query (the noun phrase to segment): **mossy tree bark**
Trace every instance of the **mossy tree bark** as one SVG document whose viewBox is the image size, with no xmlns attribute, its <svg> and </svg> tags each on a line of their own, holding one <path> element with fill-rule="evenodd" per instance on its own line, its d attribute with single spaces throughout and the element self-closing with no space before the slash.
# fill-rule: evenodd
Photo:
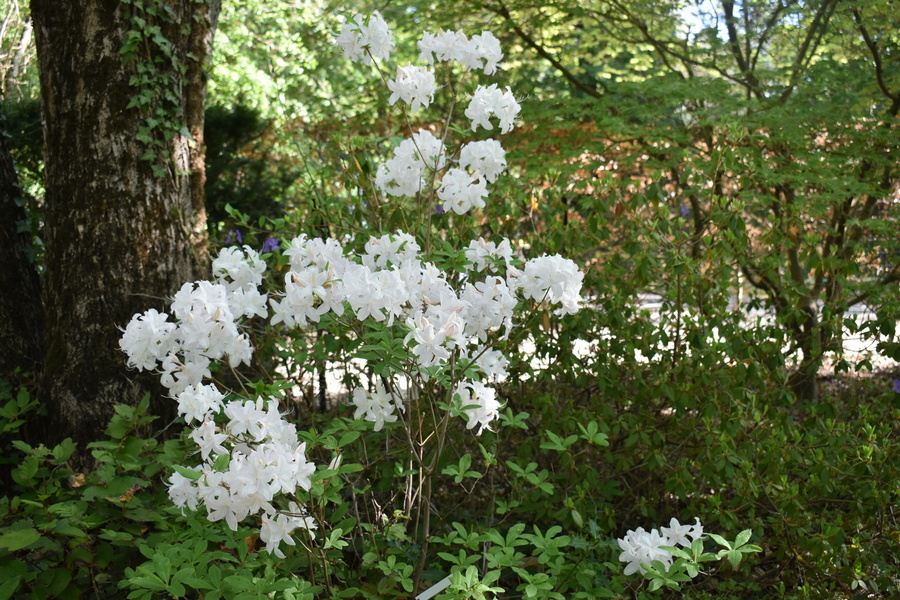
<svg viewBox="0 0 900 600">
<path fill-rule="evenodd" d="M 219 0 L 169 2 L 169 27 L 163 30 L 175 59 L 167 64 L 148 54 L 146 63 L 172 69 L 178 89 L 165 90 L 167 100 L 177 99 L 176 114 L 195 138 L 177 134 L 166 141 L 169 156 L 146 161 L 147 142 L 138 140 L 146 118 L 156 107 L 129 107 L 136 90 L 131 84 L 137 65 L 127 64 L 120 52 L 127 37 L 135 32 L 130 3 L 111 0 L 68 2 L 33 0 L 31 4 L 38 54 L 45 142 L 45 273 L 46 348 L 40 396 L 48 414 L 42 422 L 43 439 L 48 445 L 70 436 L 85 453 L 84 444 L 100 439 L 117 403 L 135 404 L 147 391 L 153 391 L 153 378 L 127 371 L 118 344 L 120 332 L 134 314 L 152 307 L 163 310 L 166 299 L 206 267 L 202 139 L 205 86 L 202 69 L 219 11 Z M 172 401 L 163 399 L 152 408 L 163 418 L 172 416 Z"/>
</svg>

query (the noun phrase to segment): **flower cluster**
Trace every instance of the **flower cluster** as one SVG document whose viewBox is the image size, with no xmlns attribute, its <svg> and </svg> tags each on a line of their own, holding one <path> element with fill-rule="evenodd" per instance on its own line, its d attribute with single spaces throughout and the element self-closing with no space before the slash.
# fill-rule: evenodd
<svg viewBox="0 0 900 600">
<path fill-rule="evenodd" d="M 703 528 L 698 517 L 694 525 L 682 525 L 673 517 L 670 522 L 670 527 L 663 527 L 659 530 L 654 528 L 649 533 L 642 528 L 635 530 L 629 530 L 623 538 L 617 540 L 619 546 L 622 551 L 618 560 L 629 563 L 625 566 L 624 574 L 629 575 L 639 571 L 643 574 L 653 561 L 660 561 L 667 569 L 672 566 L 673 556 L 661 546 L 678 546 L 689 547 L 693 541 L 699 539 L 703 534 Z"/>
<path fill-rule="evenodd" d="M 388 88 L 392 93 L 389 99 L 391 105 L 395 104 L 398 99 L 410 104 L 410 110 L 415 111 L 422 107 L 427 108 L 433 99 L 436 89 L 434 72 L 424 67 L 408 65 L 404 67 L 398 67 L 396 79 L 387 81 Z"/>
<path fill-rule="evenodd" d="M 190 437 L 197 445 L 204 462 L 197 470 L 200 477 L 193 479 L 177 472 L 170 479 L 169 495 L 176 506 L 194 509 L 200 504 L 205 505 L 209 521 L 224 520 L 233 531 L 239 522 L 252 514 L 262 514 L 263 518 L 272 521 L 280 512 L 271 504 L 277 494 L 293 495 L 298 488 L 309 491 L 311 484 L 310 478 L 316 467 L 305 458 L 305 443 L 298 444 L 296 428 L 279 414 L 277 398 L 243 401 L 235 400 L 223 405 L 220 398 L 203 417 L 203 423 L 193 431 Z M 225 427 L 217 427 L 215 417 L 222 413 L 229 419 Z M 295 525 L 309 528 L 311 522 L 298 518 Z M 227 466 L 218 468 L 218 457 L 227 457 Z M 294 507 L 288 512 L 299 513 Z M 206 392 L 211 396 L 218 392 Z M 295 521 L 279 521 L 283 524 Z"/>
<path fill-rule="evenodd" d="M 444 143 L 427 130 L 420 130 L 410 138 L 403 141 L 394 151 L 393 157 L 379 166 L 374 183 L 382 192 L 397 197 L 414 196 L 424 189 L 427 184 L 425 177 L 427 170 L 438 171 L 445 167 L 447 159 Z"/>
<path fill-rule="evenodd" d="M 494 128 L 490 120 L 492 116 L 498 118 L 502 134 L 509 133 L 513 128 L 516 119 L 520 110 L 520 106 L 512 94 L 509 88 L 504 92 L 498 89 L 495 83 L 488 87 L 480 86 L 478 87 L 465 112 L 466 117 L 470 119 L 472 131 L 476 131 L 478 126 L 490 130 Z"/>
<path fill-rule="evenodd" d="M 360 321 L 371 319 L 389 326 L 398 321 L 407 326 L 406 341 L 416 368 L 427 378 L 429 368 L 448 366 L 452 355 L 473 360 L 475 367 L 489 379 L 502 380 L 508 360 L 498 351 L 490 351 L 483 346 L 492 331 L 512 327 L 518 292 L 536 301 L 562 305 L 559 314 L 577 311 L 583 276 L 572 261 L 556 256 L 543 256 L 526 261 L 522 270 L 513 266 L 511 246 L 507 239 L 498 244 L 476 241 L 470 247 L 475 267 L 493 257 L 492 270 L 497 273 L 497 264 L 504 264 L 504 276 L 490 274 L 478 279 L 474 268 L 456 290 L 446 274 L 420 256 L 420 248 L 413 237 L 402 232 L 377 238 L 371 237 L 357 260 L 345 254 L 339 241 L 301 236 L 292 240 L 285 251 L 291 267 L 285 278 L 287 283 L 284 296 L 269 299 L 274 315 L 271 322 L 294 326 L 317 321 L 329 311 L 339 318 L 347 309 Z M 395 407 L 402 407 L 402 401 L 378 387 L 370 394 L 359 388 L 352 394 L 357 416 L 376 423 L 376 429 L 396 420 Z M 469 429 L 480 423 L 479 433 L 495 418 L 499 407 L 492 390 L 487 391 L 477 382 L 464 382 L 457 392 L 465 400 L 462 406 L 479 405 L 478 409 L 464 411 L 469 418 Z"/>
<path fill-rule="evenodd" d="M 343 49 L 345 58 L 355 62 L 359 61 L 371 65 L 372 57 L 382 60 L 387 60 L 394 46 L 392 35 L 390 30 L 380 13 L 374 12 L 367 20 L 360 14 L 355 15 L 351 22 L 344 23 L 336 41 L 337 45 Z"/>
<path fill-rule="evenodd" d="M 394 411 L 395 407 L 402 411 L 406 411 L 402 399 L 392 393 L 386 392 L 383 383 L 378 380 L 375 391 L 368 393 L 362 387 L 358 387 L 353 391 L 352 401 L 356 408 L 354 418 L 359 419 L 363 416 L 365 421 L 374 422 L 374 431 L 380 431 L 385 423 L 396 422 L 398 418 Z"/>
<path fill-rule="evenodd" d="M 434 34 L 426 32 L 418 43 L 418 48 L 420 52 L 419 60 L 431 65 L 436 61 L 455 61 L 462 65 L 467 70 L 482 70 L 487 75 L 495 74 L 498 66 L 503 57 L 499 41 L 492 33 L 484 31 L 479 35 L 474 36 L 470 39 L 461 31 L 450 32 L 441 30 L 438 34 Z"/>
<path fill-rule="evenodd" d="M 480 435 L 497 417 L 501 404 L 485 381 L 502 380 L 506 375 L 506 356 L 485 346 L 492 331 L 511 329 L 519 292 L 524 298 L 563 306 L 557 312 L 574 312 L 580 299 L 581 274 L 572 262 L 557 256 L 536 257 L 516 268 L 510 242 L 473 241 L 465 252 L 473 264 L 456 288 L 434 264 L 423 261 L 416 240 L 405 232 L 369 238 L 361 257 L 348 256 L 338 240 L 300 236 L 291 241 L 284 252 L 290 263 L 283 293 L 268 299 L 272 325 L 303 326 L 329 313 L 341 318 L 347 310 L 360 321 L 369 319 L 386 324 L 405 323 L 411 363 L 427 378 L 432 367 L 445 368 L 453 358 L 470 360 L 484 380 L 461 380 L 454 391 L 454 400 L 468 427 Z M 154 309 L 135 315 L 119 341 L 131 367 L 160 370 L 161 380 L 177 400 L 179 413 L 188 424 L 199 423 L 190 435 L 204 461 L 195 480 L 177 472 L 170 480 L 170 497 L 177 506 L 194 509 L 202 503 L 211 521 L 224 520 L 233 529 L 248 515 L 262 514 L 265 542 L 273 552 L 293 528 L 312 526 L 306 517 L 291 509 L 289 518 L 273 506 L 274 495 L 309 489 L 314 466 L 305 459 L 305 444 L 298 444 L 296 428 L 281 417 L 276 398 L 230 401 L 215 387 L 201 382 L 210 376 L 209 362 L 226 358 L 233 364 L 249 361 L 252 352 L 247 336 L 238 330 L 238 319 L 245 316 L 269 316 L 266 296 L 258 291 L 266 266 L 257 253 L 249 248 L 225 247 L 212 263 L 217 282 L 202 281 L 186 284 L 174 297 L 171 307 L 176 323 Z M 405 410 L 402 399 L 378 382 L 371 393 L 357 387 L 353 394 L 355 416 L 374 423 L 376 431 L 397 419 L 396 410 Z"/>
<path fill-rule="evenodd" d="M 227 357 L 232 368 L 249 361 L 253 353 L 248 338 L 238 330 L 237 321 L 240 317 L 266 314 L 266 296 L 258 291 L 266 266 L 257 253 L 247 245 L 242 250 L 235 247 L 224 248 L 212 265 L 218 282 L 200 281 L 184 284 L 174 298 L 170 308 L 177 323 L 168 322 L 168 314 L 151 309 L 133 318 L 126 328 L 119 347 L 128 355 L 128 366 L 140 370 L 153 370 L 161 362 L 161 382 L 174 397 L 210 376 L 210 361 Z"/>
<path fill-rule="evenodd" d="M 447 170 L 437 184 L 437 196 L 442 202 L 442 210 L 463 214 L 474 208 L 483 208 L 488 194 L 487 184 L 494 182 L 507 166 L 504 149 L 495 139 L 468 143 L 461 148 L 458 165 Z M 446 150 L 443 143 L 427 131 L 421 130 L 400 144 L 390 159 L 378 168 L 374 184 L 383 193 L 394 197 L 412 196 L 430 190 L 430 181 L 447 166 Z M 498 39 L 488 31 L 469 38 L 462 32 L 441 31 L 437 34 L 426 33 L 418 43 L 420 60 L 432 66 L 436 61 L 455 61 L 467 70 L 478 69 L 489 75 L 494 74 L 503 56 Z M 509 89 L 502 91 L 494 84 L 488 87 L 478 85 L 465 111 L 465 116 L 471 120 L 471 129 L 493 129 L 492 119 L 498 120 L 501 133 L 512 131 L 521 108 Z M 409 105 L 412 111 L 429 106 L 436 90 L 434 72 L 427 67 L 408 65 L 397 68 L 396 77 L 386 82 L 391 92 L 390 101 L 392 105 L 400 99 Z M 353 20 L 355 26 L 346 24 L 335 42 L 349 56 L 361 55 L 361 42 L 356 38 L 363 33 L 363 18 L 357 14 Z M 435 176 L 428 179 L 429 170 Z"/>
</svg>

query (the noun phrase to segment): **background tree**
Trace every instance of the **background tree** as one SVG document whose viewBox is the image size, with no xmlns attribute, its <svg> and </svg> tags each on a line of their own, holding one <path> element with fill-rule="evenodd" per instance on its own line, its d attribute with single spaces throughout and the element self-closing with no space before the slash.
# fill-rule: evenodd
<svg viewBox="0 0 900 600">
<path fill-rule="evenodd" d="M 655 248 L 660 272 L 646 279 L 651 285 L 641 288 L 641 277 L 631 277 L 636 291 L 655 291 L 674 304 L 690 306 L 707 316 L 715 305 L 725 306 L 741 280 L 755 290 L 756 303 L 775 312 L 778 326 L 766 328 L 768 355 L 784 353 L 796 365 L 790 382 L 799 398 L 817 397 L 816 376 L 827 352 L 834 352 L 841 367 L 841 336 L 848 308 L 864 301 L 879 311 L 881 325 L 893 321 L 897 308 L 892 299 L 898 274 L 895 239 L 898 182 L 896 121 L 900 100 L 900 67 L 896 12 L 879 0 L 853 4 L 832 0 L 811 3 L 732 1 L 690 7 L 663 1 L 560 2 L 552 5 L 501 1 L 457 6 L 471 21 L 493 18 L 502 21 L 507 37 L 544 64 L 543 75 L 531 77 L 539 114 L 569 134 L 554 150 L 546 138 L 526 146 L 533 157 L 537 146 L 566 156 L 558 167 L 529 164 L 529 177 L 545 172 L 544 211 L 568 211 L 575 200 L 582 215 L 601 211 L 600 227 L 617 229 L 622 213 L 647 225 L 614 242 L 616 256 L 633 264 L 643 260 L 622 241 L 642 241 L 643 248 Z M 689 237 L 679 258 L 667 253 L 675 238 L 658 217 L 670 215 L 681 210 Z M 554 96 L 548 95 L 548 73 L 556 73 Z M 608 247 L 608 233 L 600 233 L 598 248 Z M 676 277 L 672 257 L 681 265 Z M 444 11 L 428 14 L 439 20 Z"/>
<path fill-rule="evenodd" d="M 83 444 L 100 438 L 116 404 L 137 402 L 148 388 L 123 368 L 117 345 L 120 327 L 155 298 L 160 304 L 205 265 L 205 216 L 203 204 L 203 114 L 206 86 L 202 68 L 218 16 L 219 1 L 165 3 L 104 1 L 66 4 L 37 0 L 30 3 L 38 54 L 45 143 L 44 240 L 46 244 L 43 305 L 46 317 L 46 350 L 39 393 L 47 414 L 39 423 L 43 441 L 52 443 L 68 436 Z"/>
<path fill-rule="evenodd" d="M 0 377 L 13 385 L 23 382 L 24 377 L 16 372 L 20 370 L 34 374 L 39 372 L 43 357 L 43 318 L 40 285 L 31 250 L 30 232 L 24 225 L 26 218 L 24 207 L 24 195 L 18 181 L 12 157 L 9 150 L 5 131 L 0 127 L 0 260 L 4 266 L 0 271 L 0 287 L 8 292 L 0 295 L 0 323 L 5 324 L 0 330 L 0 346 L 5 350 L 0 355 Z M 4 122 L 0 114 L 0 125 Z"/>
</svg>

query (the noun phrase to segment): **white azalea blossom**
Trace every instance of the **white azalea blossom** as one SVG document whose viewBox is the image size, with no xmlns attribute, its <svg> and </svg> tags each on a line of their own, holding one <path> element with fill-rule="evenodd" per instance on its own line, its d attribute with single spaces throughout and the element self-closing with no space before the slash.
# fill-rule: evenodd
<svg viewBox="0 0 900 600">
<path fill-rule="evenodd" d="M 457 214 L 463 214 L 474 208 L 483 208 L 485 204 L 484 199 L 488 194 L 485 180 L 476 178 L 461 169 L 453 168 L 448 170 L 442 179 L 437 195 L 443 202 L 443 207 L 446 212 L 451 210 Z"/>
<path fill-rule="evenodd" d="M 397 68 L 396 78 L 387 82 L 388 88 L 392 93 L 389 99 L 391 106 L 400 100 L 409 104 L 412 112 L 424 107 L 426 109 L 433 100 L 436 89 L 434 72 L 425 67 L 409 65 Z"/>
<path fill-rule="evenodd" d="M 218 412 L 223 406 L 224 395 L 215 386 L 198 384 L 187 388 L 178 395 L 178 411 L 188 424 L 196 421 L 204 422 L 209 414 Z"/>
<path fill-rule="evenodd" d="M 123 335 L 119 342 L 119 346 L 128 356 L 127 366 L 141 370 L 151 370 L 173 350 L 177 342 L 174 335 L 178 325 L 167 321 L 168 315 L 149 308 L 144 314 L 135 314 L 124 331 Z"/>
<path fill-rule="evenodd" d="M 382 383 L 378 380 L 375 391 L 369 392 L 359 386 L 353 391 L 352 400 L 356 408 L 354 419 L 363 418 L 367 421 L 374 423 L 374 431 L 380 431 L 386 423 L 396 422 L 399 418 L 395 412 L 395 408 L 402 412 L 405 408 L 402 401 L 393 394 L 386 391 Z"/>
<path fill-rule="evenodd" d="M 526 261 L 521 283 L 522 289 L 525 296 L 539 302 L 545 301 L 563 305 L 554 312 L 559 315 L 566 314 L 573 314 L 578 311 L 581 300 L 580 292 L 584 276 L 575 263 L 558 255 L 546 256 L 546 255 Z"/>
<path fill-rule="evenodd" d="M 212 269 L 218 283 L 231 292 L 238 290 L 256 290 L 262 282 L 263 274 L 266 269 L 266 264 L 255 250 L 245 245 L 243 250 L 237 247 L 227 247 L 222 249 L 212 263 Z"/>
<path fill-rule="evenodd" d="M 394 151 L 393 157 L 379 166 L 375 180 L 376 187 L 385 193 L 396 197 L 413 196 L 424 190 L 427 183 L 425 176 L 427 171 L 437 171 L 444 168 L 447 159 L 445 145 L 428 130 L 420 130 L 410 138 L 403 141 Z"/>
<path fill-rule="evenodd" d="M 487 75 L 494 75 L 503 56 L 499 41 L 492 33 L 485 31 L 469 39 L 462 31 L 442 31 L 436 34 L 426 32 L 418 43 L 418 47 L 420 51 L 419 60 L 433 65 L 435 61 L 455 61 L 461 64 L 467 70 L 477 69 L 482 70 Z"/>
<path fill-rule="evenodd" d="M 490 429 L 490 424 L 499 417 L 499 410 L 502 405 L 496 398 L 496 390 L 485 385 L 478 381 L 468 381 L 458 384 L 454 394 L 459 396 L 459 404 L 463 412 L 468 417 L 467 429 L 478 427 L 477 435 L 481 434 L 485 428 Z"/>
<path fill-rule="evenodd" d="M 392 35 L 390 29 L 380 13 L 375 12 L 369 16 L 368 23 L 362 14 L 355 14 L 351 20 L 344 23 L 334 43 L 343 50 L 345 58 L 368 65 L 372 63 L 372 57 L 381 60 L 387 60 L 394 46 Z"/>
<path fill-rule="evenodd" d="M 465 116 L 471 120 L 471 128 L 473 132 L 480 126 L 489 130 L 494 129 L 490 117 L 496 117 L 499 121 L 501 132 L 505 134 L 512 130 L 521 108 L 519 104 L 514 97 L 509 87 L 503 92 L 498 89 L 496 83 L 488 87 L 478 86 L 465 112 Z"/>
<path fill-rule="evenodd" d="M 674 517 L 670 523 L 670 528 L 652 529 L 649 533 L 642 528 L 635 530 L 629 530 L 623 538 L 616 540 L 622 552 L 619 556 L 620 561 L 628 563 L 623 571 L 625 575 L 630 575 L 636 572 L 644 573 L 653 561 L 659 561 L 668 569 L 673 564 L 673 556 L 660 546 L 680 546 L 689 547 L 692 541 L 701 538 L 704 529 L 697 518 L 695 525 L 681 526 Z"/>
<path fill-rule="evenodd" d="M 477 176 L 483 177 L 492 184 L 507 167 L 505 152 L 499 142 L 492 139 L 487 140 L 471 142 L 463 146 L 460 153 L 459 165 L 462 170 L 470 170 Z"/>
</svg>

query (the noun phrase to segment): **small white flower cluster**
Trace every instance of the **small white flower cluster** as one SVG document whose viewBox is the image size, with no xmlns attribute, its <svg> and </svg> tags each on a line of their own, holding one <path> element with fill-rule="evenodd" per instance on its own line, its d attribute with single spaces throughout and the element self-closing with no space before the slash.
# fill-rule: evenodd
<svg viewBox="0 0 900 600">
<path fill-rule="evenodd" d="M 388 81 L 388 87 L 392 93 L 389 99 L 391 105 L 395 104 L 398 99 L 408 103 L 411 111 L 416 111 L 422 107 L 427 108 L 433 100 L 436 89 L 434 72 L 424 67 L 408 65 L 404 67 L 398 67 L 396 79 Z"/>
<path fill-rule="evenodd" d="M 668 569 L 673 564 L 673 556 L 660 546 L 678 546 L 689 547 L 693 541 L 699 539 L 703 534 L 703 528 L 698 517 L 694 525 L 682 525 L 673 517 L 670 522 L 670 527 L 663 527 L 659 530 L 654 528 L 649 533 L 642 528 L 635 530 L 629 530 L 623 538 L 617 540 L 619 546 L 622 551 L 618 560 L 628 563 L 623 571 L 626 576 L 639 571 L 643 574 L 653 561 L 659 561 Z"/>
<path fill-rule="evenodd" d="M 245 245 L 243 250 L 235 247 L 225 248 L 212 264 L 218 282 L 202 281 L 184 284 L 174 298 L 170 308 L 177 323 L 168 322 L 168 314 L 151 309 L 137 316 L 127 325 L 119 347 L 128 354 L 128 367 L 151 370 L 161 364 L 161 381 L 173 397 L 210 376 L 210 361 L 227 357 L 232 368 L 250 361 L 252 350 L 247 336 L 239 332 L 236 321 L 243 316 L 266 315 L 266 296 L 257 292 L 266 266 L 255 251 Z"/>
<path fill-rule="evenodd" d="M 414 196 L 424 189 L 427 184 L 425 176 L 427 170 L 436 171 L 444 168 L 447 160 L 445 145 L 428 130 L 420 130 L 409 139 L 404 140 L 394 151 L 393 157 L 378 167 L 374 184 L 383 192 L 395 197 Z"/>
<path fill-rule="evenodd" d="M 305 459 L 305 443 L 298 444 L 296 427 L 284 420 L 279 412 L 277 398 L 222 402 L 223 396 L 211 385 L 188 389 L 179 396 L 179 408 L 191 405 L 190 396 L 204 396 L 207 412 L 200 418 L 202 424 L 191 432 L 190 437 L 197 445 L 204 462 L 196 470 L 202 474 L 196 481 L 177 472 L 170 478 L 169 496 L 176 506 L 195 510 L 200 503 L 205 506 L 210 522 L 224 520 L 232 530 L 236 530 L 238 523 L 250 515 L 261 514 L 263 526 L 260 535 L 269 552 L 284 557 L 278 547 L 282 540 L 293 546 L 290 532 L 296 528 L 315 529 L 314 520 L 304 516 L 294 503 L 285 514 L 272 504 L 277 494 L 293 495 L 298 488 L 308 491 L 311 486 L 310 478 L 316 467 Z M 228 417 L 228 424 L 221 428 L 216 425 L 215 418 L 220 413 Z M 217 458 L 228 456 L 227 467 L 216 469 Z M 184 414 L 186 420 L 195 418 L 196 413 Z"/>
<path fill-rule="evenodd" d="M 443 203 L 443 210 L 463 214 L 473 208 L 483 208 L 488 194 L 487 184 L 494 182 L 507 166 L 504 149 L 495 139 L 468 143 L 460 149 L 459 166 L 448 169 L 438 184 L 437 196 Z M 394 197 L 413 196 L 426 190 L 428 169 L 435 174 L 445 168 L 447 161 L 443 142 L 423 129 L 400 144 L 390 159 L 378 168 L 374 184 L 383 193 Z M 441 31 L 437 34 L 426 33 L 418 43 L 420 60 L 432 66 L 436 61 L 456 61 L 467 70 L 478 69 L 489 75 L 494 74 L 503 56 L 498 39 L 488 31 L 470 38 L 460 31 L 453 32 Z M 493 129 L 492 118 L 498 120 L 500 131 L 505 134 L 512 130 L 521 108 L 508 87 L 504 93 L 494 84 L 488 87 L 478 86 L 464 113 L 471 121 L 471 130 L 476 131 L 479 126 L 489 130 Z M 401 100 L 409 104 L 412 111 L 429 106 L 433 100 L 436 89 L 434 72 L 426 67 L 408 65 L 397 69 L 396 78 L 386 82 L 391 92 L 390 103 Z M 335 41 L 349 58 L 364 56 L 362 37 L 366 31 L 361 14 L 353 17 L 355 25 L 347 24 Z M 376 12 L 370 19 L 369 29 L 378 18 L 379 29 L 383 20 Z"/>
<path fill-rule="evenodd" d="M 462 65 L 467 70 L 482 70 L 487 75 L 495 74 L 499 63 L 503 58 L 499 40 L 490 32 L 484 31 L 479 35 L 475 35 L 470 39 L 461 31 L 450 32 L 442 30 L 437 34 L 426 32 L 417 44 L 420 51 L 419 60 L 431 65 L 438 61 L 455 61 Z"/>
<path fill-rule="evenodd" d="M 529 260 L 525 265 L 521 283 L 524 296 L 538 302 L 546 301 L 552 304 L 561 304 L 561 308 L 554 311 L 556 315 L 575 314 L 579 310 L 580 291 L 584 275 L 571 260 L 564 259 L 558 255 Z"/>
<path fill-rule="evenodd" d="M 520 110 L 520 106 L 513 96 L 509 86 L 504 93 L 498 89 L 496 83 L 488 87 L 479 86 L 476 91 L 465 112 L 466 117 L 472 121 L 471 126 L 472 131 L 476 131 L 479 125 L 489 130 L 493 129 L 493 125 L 490 120 L 491 115 L 499 119 L 501 133 L 508 133 L 513 129 L 515 121 Z"/>
<path fill-rule="evenodd" d="M 362 387 L 358 387 L 353 391 L 352 401 L 356 408 L 353 419 L 359 419 L 363 416 L 365 421 L 374 422 L 374 431 L 380 431 L 386 423 L 395 422 L 399 419 L 394 412 L 395 408 L 405 412 L 405 407 L 401 399 L 386 391 L 382 382 L 378 381 L 374 392 L 367 392 Z"/>
<path fill-rule="evenodd" d="M 394 46 L 392 35 L 390 30 L 380 13 L 374 12 L 367 21 L 361 14 L 355 15 L 351 22 L 344 23 L 336 41 L 337 45 L 343 49 L 345 58 L 355 62 L 361 62 L 367 65 L 371 64 L 372 57 L 382 60 L 387 60 Z"/>
<path fill-rule="evenodd" d="M 467 381 L 459 384 L 454 392 L 459 398 L 459 406 L 468 418 L 467 429 L 473 429 L 477 424 L 479 428 L 476 434 L 480 435 L 490 422 L 498 417 L 501 404 L 496 398 L 496 391 L 478 381 Z"/>
</svg>

